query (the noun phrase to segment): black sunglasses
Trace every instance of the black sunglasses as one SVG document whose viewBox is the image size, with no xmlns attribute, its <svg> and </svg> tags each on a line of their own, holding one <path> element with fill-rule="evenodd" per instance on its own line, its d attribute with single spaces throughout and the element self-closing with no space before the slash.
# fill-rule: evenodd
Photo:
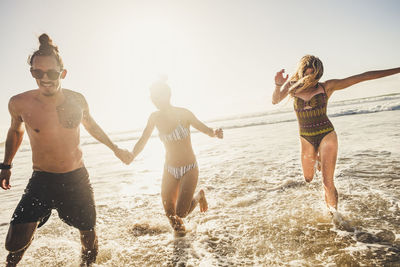
<svg viewBox="0 0 400 267">
<path fill-rule="evenodd" d="M 58 71 L 51 69 L 46 72 L 43 71 L 39 69 L 35 69 L 31 68 L 30 71 L 33 77 L 33 78 L 38 79 L 42 79 L 44 76 L 45 73 L 49 79 L 52 80 L 57 80 L 60 76 L 63 71 L 64 70 Z"/>
</svg>

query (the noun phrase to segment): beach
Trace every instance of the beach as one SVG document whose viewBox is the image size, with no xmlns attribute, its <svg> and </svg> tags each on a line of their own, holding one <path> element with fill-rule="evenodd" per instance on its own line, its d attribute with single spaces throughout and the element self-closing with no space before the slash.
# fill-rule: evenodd
<svg viewBox="0 0 400 267">
<path fill-rule="evenodd" d="M 317 172 L 313 181 L 308 184 L 303 180 L 300 159 L 300 148 L 297 122 L 290 102 L 282 104 L 272 111 L 256 114 L 250 114 L 211 121 L 207 125 L 224 128 L 224 140 L 217 140 L 193 131 L 192 140 L 200 171 L 198 187 L 205 190 L 210 210 L 200 214 L 198 207 L 184 220 L 188 231 L 186 237 L 175 238 L 163 210 L 160 194 L 164 155 L 164 148 L 158 138 L 151 138 L 141 155 L 129 166 L 122 164 L 106 146 L 97 143 L 90 136 L 81 139 L 86 167 L 89 171 L 96 201 L 99 250 L 96 266 L 400 266 L 400 94 L 389 95 L 329 103 L 328 110 L 339 139 L 339 150 L 335 176 L 335 184 L 339 193 L 339 212 L 351 226 L 352 231 L 342 229 L 333 223 L 324 201 L 321 173 Z M 26 253 L 19 266 L 78 266 L 80 254 L 79 231 L 64 224 L 53 210 L 50 220 L 36 232 L 34 241 Z M 12 190 L 0 191 L 0 201 L 2 208 L 0 215 L 0 243 L 4 244 L 10 218 L 31 175 L 31 153 L 28 144 L 24 143 L 15 157 L 11 180 Z M 132 149 L 140 132 L 111 133 L 111 137 L 120 147 Z M 3 245 L 0 254 L 0 262 L 5 260 L 7 253 Z M 4 154 L 4 146 L 0 151 Z"/>
</svg>

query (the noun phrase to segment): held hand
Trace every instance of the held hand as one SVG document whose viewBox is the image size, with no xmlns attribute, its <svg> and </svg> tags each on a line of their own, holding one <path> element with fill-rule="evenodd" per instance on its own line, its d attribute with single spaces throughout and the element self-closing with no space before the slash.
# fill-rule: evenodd
<svg viewBox="0 0 400 267">
<path fill-rule="evenodd" d="M 125 150 L 118 148 L 116 148 L 118 149 L 114 152 L 117 157 L 124 163 L 127 165 L 129 165 L 133 160 L 133 154 L 127 150 L 125 148 Z"/>
<path fill-rule="evenodd" d="M 285 71 L 283 68 L 282 70 L 276 73 L 275 79 L 275 83 L 277 86 L 281 86 L 288 80 L 288 76 L 287 74 L 285 78 L 284 75 Z"/>
<path fill-rule="evenodd" d="M 10 181 L 11 171 L 9 170 L 1 170 L 0 177 L 0 186 L 5 190 L 7 190 L 11 188 L 11 186 L 9 182 Z"/>
<path fill-rule="evenodd" d="M 214 136 L 220 139 L 223 139 L 223 130 L 220 128 L 216 129 L 214 132 Z"/>
</svg>

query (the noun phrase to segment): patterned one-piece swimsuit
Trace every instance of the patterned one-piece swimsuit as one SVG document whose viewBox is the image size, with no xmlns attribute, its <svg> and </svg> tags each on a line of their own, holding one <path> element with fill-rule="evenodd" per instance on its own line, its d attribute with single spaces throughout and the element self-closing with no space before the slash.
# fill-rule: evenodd
<svg viewBox="0 0 400 267">
<path fill-rule="evenodd" d="M 305 101 L 298 97 L 294 96 L 294 109 L 296 113 L 298 119 L 300 136 L 306 139 L 310 143 L 314 146 L 315 150 L 318 151 L 319 146 L 323 138 L 328 134 L 335 130 L 331 122 L 327 116 L 327 102 L 328 98 L 324 87 L 321 85 L 325 91 L 320 93 L 313 96 L 309 101 Z"/>
</svg>

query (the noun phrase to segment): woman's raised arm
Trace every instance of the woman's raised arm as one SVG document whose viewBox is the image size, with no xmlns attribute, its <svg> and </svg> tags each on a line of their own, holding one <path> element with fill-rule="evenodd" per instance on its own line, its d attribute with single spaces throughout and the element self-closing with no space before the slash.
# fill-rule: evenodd
<svg viewBox="0 0 400 267">
<path fill-rule="evenodd" d="M 370 71 L 355 75 L 342 79 L 338 79 L 326 80 L 325 85 L 328 95 L 331 95 L 334 91 L 344 89 L 360 82 L 366 81 L 369 80 L 377 79 L 396 74 L 400 73 L 400 68 L 395 68 L 391 69 L 381 70 Z"/>
<path fill-rule="evenodd" d="M 290 83 L 286 83 L 287 79 L 288 81 L 288 76 L 287 74 L 285 78 L 283 75 L 285 72 L 285 71 L 283 68 L 282 70 L 276 73 L 275 80 L 275 87 L 272 98 L 272 104 L 277 104 L 285 98 L 288 94 L 290 86 Z M 284 86 L 282 91 L 281 88 L 282 86 Z"/>
</svg>

